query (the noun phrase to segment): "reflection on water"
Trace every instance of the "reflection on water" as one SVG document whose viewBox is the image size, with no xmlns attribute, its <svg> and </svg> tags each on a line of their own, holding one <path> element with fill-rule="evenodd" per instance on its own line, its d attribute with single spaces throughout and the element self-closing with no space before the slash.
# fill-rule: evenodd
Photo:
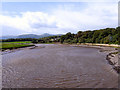
<svg viewBox="0 0 120 90">
<path fill-rule="evenodd" d="M 3 64 L 3 78 L 2 82 L 4 88 L 11 88 L 9 87 L 16 88 L 21 88 L 19 87 L 28 88 L 95 88 L 93 87 L 98 88 L 113 87 L 117 87 L 118 83 L 117 82 L 118 79 L 117 74 L 106 61 L 105 59 L 105 55 L 102 53 L 98 53 L 98 49 L 92 48 L 76 47 L 72 47 L 61 45 L 56 45 L 52 44 L 50 45 L 42 44 L 38 44 L 36 48 L 32 49 L 25 49 L 14 52 L 8 54 L 4 54 L 2 58 Z M 45 48 L 40 48 L 43 47 Z"/>
</svg>

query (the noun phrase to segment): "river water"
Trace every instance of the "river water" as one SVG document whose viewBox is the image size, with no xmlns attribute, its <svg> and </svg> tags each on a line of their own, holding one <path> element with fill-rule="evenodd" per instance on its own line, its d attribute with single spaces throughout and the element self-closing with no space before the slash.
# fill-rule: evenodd
<svg viewBox="0 0 120 90">
<path fill-rule="evenodd" d="M 44 44 L 37 44 L 38 47 L 31 49 L 27 48 L 10 53 L 9 53 L 2 55 L 2 64 L 3 68 L 2 75 L 2 82 L 3 88 L 117 88 L 118 86 L 118 75 L 107 62 L 105 53 L 99 52 L 99 49 L 95 48 L 79 47 L 75 47 L 62 45 L 58 45 L 50 44 L 52 45 Z"/>
</svg>

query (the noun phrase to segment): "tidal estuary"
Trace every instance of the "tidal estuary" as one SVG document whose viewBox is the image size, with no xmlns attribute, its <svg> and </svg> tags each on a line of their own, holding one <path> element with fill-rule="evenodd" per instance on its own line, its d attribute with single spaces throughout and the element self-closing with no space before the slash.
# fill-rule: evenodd
<svg viewBox="0 0 120 90">
<path fill-rule="evenodd" d="M 37 48 L 27 48 L 13 52 L 5 54 L 2 55 L 2 64 L 3 68 L 2 75 L 2 84 L 3 88 L 117 88 L 118 86 L 118 74 L 113 70 L 111 65 L 109 65 L 106 59 L 106 54 L 102 52 L 99 52 L 99 49 L 95 48 L 83 47 L 76 47 L 64 45 L 59 45 L 49 44 L 51 45 L 45 44 L 37 44 Z"/>
</svg>

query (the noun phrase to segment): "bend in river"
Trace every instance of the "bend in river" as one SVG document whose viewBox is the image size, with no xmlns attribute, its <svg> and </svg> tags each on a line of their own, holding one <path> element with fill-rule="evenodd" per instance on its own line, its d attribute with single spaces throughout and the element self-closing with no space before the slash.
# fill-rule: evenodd
<svg viewBox="0 0 120 90">
<path fill-rule="evenodd" d="M 6 54 L 2 55 L 3 75 L 2 74 L 3 81 L 2 79 L 3 88 L 52 88 L 117 88 L 118 84 L 118 76 L 117 74 L 108 63 L 105 59 L 106 59 L 106 55 L 104 53 L 100 53 L 98 49 L 94 48 L 76 47 L 61 45 L 55 45 L 53 44 L 49 45 L 43 44 L 45 45 L 39 44 L 38 44 L 36 48 L 32 49 L 25 49 Z"/>
</svg>

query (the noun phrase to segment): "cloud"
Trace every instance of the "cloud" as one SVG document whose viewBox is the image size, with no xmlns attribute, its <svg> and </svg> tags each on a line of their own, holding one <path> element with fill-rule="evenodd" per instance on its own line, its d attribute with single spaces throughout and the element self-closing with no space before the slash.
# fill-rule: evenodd
<svg viewBox="0 0 120 90">
<path fill-rule="evenodd" d="M 90 29 L 94 30 L 93 29 L 109 27 L 117 27 L 118 17 L 117 4 L 107 3 L 90 3 L 92 4 L 88 4 L 87 8 L 83 9 L 85 10 L 79 11 L 75 11 L 77 10 L 72 11 L 68 10 L 56 10 L 56 12 L 54 12 L 54 13 L 57 18 L 59 27 L 70 28 L 76 29 L 78 28 L 82 30 Z M 73 8 L 72 6 L 71 8 Z"/>
<path fill-rule="evenodd" d="M 63 7 L 59 5 L 59 7 L 54 10 L 50 13 L 40 12 L 29 12 L 31 11 L 26 12 L 22 12 L 21 15 L 16 15 L 12 16 L 8 15 L 0 15 L 0 24 L 4 26 L 13 28 L 17 30 L 19 30 L 23 32 L 36 33 L 53 33 L 51 34 L 62 33 L 71 32 L 75 33 L 79 30 L 91 30 L 104 28 L 111 27 L 117 27 L 118 17 L 118 10 L 117 12 L 118 7 L 116 3 L 88 3 L 88 4 L 84 9 L 80 10 L 79 10 L 80 8 L 76 10 L 76 6 L 75 5 L 71 5 L 68 8 L 69 5 L 64 5 L 64 9 Z"/>
<path fill-rule="evenodd" d="M 12 27 L 18 29 L 23 30 L 23 31 L 27 29 L 31 30 L 30 27 L 25 19 L 18 16 L 13 17 L 9 16 L 6 16 L 0 15 L 0 24 L 4 26 Z"/>
<path fill-rule="evenodd" d="M 23 15 L 21 16 L 14 16 L 16 17 L 6 16 L 0 15 L 0 20 L 1 18 L 0 24 L 4 25 L 2 26 L 7 26 L 11 27 L 25 31 L 27 31 L 25 30 L 32 32 L 30 31 L 34 31 L 34 30 L 42 27 L 53 28 L 57 28 L 55 24 L 56 24 L 55 20 L 53 19 L 56 19 L 52 16 L 48 16 L 46 13 L 38 12 L 25 12 L 21 14 Z"/>
</svg>

